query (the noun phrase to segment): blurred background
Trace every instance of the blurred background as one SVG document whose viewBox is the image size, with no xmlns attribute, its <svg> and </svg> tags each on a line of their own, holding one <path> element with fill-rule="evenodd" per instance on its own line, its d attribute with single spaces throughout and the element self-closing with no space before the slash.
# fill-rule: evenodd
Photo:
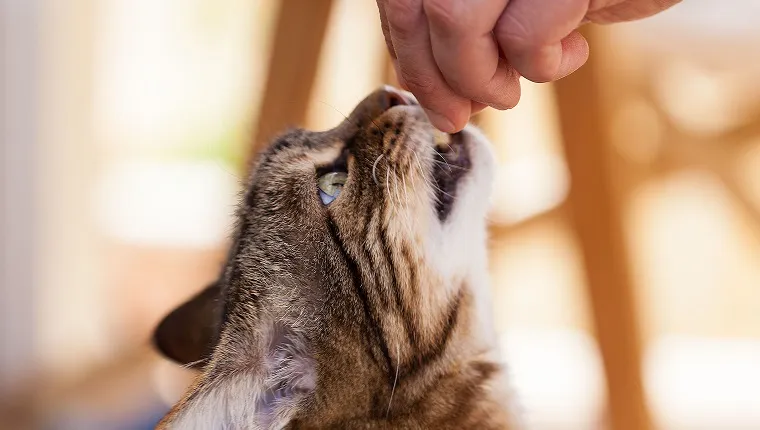
<svg viewBox="0 0 760 430">
<path fill-rule="evenodd" d="M 0 256 L 0 429 L 148 429 L 171 405 L 187 386 L 191 373 L 159 357 L 148 344 L 151 329 L 165 313 L 215 278 L 224 254 L 239 184 L 250 154 L 287 123 L 323 130 L 338 124 L 360 99 L 381 83 L 394 83 L 373 1 L 225 0 L 0 0 Z M 529 428 L 543 430 L 625 429 L 722 430 L 760 429 L 760 79 L 760 2 L 690 0 L 656 17 L 638 23 L 584 29 L 591 45 L 591 60 L 581 71 L 553 85 L 524 83 L 521 105 L 508 112 L 486 111 L 474 119 L 493 140 L 499 163 L 491 215 L 491 267 L 496 321 L 516 392 Z"/>
</svg>

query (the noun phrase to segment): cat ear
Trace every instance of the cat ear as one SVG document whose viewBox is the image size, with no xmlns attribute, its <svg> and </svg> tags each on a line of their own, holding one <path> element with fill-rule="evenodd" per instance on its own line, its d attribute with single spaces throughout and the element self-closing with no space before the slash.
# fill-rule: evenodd
<svg viewBox="0 0 760 430">
<path fill-rule="evenodd" d="M 254 428 L 259 429 L 284 428 L 298 415 L 306 400 L 316 389 L 316 365 L 307 351 L 306 344 L 296 331 L 286 328 L 280 323 L 275 323 L 271 326 L 262 328 L 255 338 L 248 338 L 226 331 L 221 336 L 215 357 L 182 401 L 162 420 L 165 429 L 186 428 Z"/>
<path fill-rule="evenodd" d="M 209 356 L 218 338 L 221 309 L 221 290 L 218 284 L 214 283 L 175 309 L 162 320 L 154 331 L 153 340 L 156 347 L 165 356 L 183 365 L 195 368 L 201 368 Z"/>
<path fill-rule="evenodd" d="M 302 400 L 313 392 L 316 387 L 316 367 L 302 338 L 293 330 L 276 322 L 270 333 L 267 350 L 262 363 L 265 374 L 264 382 L 256 403 L 256 413 L 257 421 L 265 428 L 273 427 L 278 428 L 285 425 L 296 411 Z"/>
</svg>

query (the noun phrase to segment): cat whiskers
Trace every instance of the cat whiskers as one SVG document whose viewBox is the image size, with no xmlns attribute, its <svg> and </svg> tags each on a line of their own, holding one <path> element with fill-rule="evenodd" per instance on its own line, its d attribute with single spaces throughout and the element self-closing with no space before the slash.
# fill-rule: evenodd
<svg viewBox="0 0 760 430">
<path fill-rule="evenodd" d="M 395 213 L 400 217 L 402 222 L 404 226 L 408 229 L 410 228 L 411 224 L 409 219 L 410 215 L 408 208 L 408 199 L 402 202 L 401 192 L 399 190 L 399 182 L 398 180 L 399 176 L 394 167 L 393 171 L 393 175 L 396 180 L 392 182 L 394 186 L 394 192 L 397 199 L 397 204 L 393 206 Z M 401 210 L 402 203 L 404 204 L 404 209 L 406 210 Z M 405 195 L 407 190 L 404 190 Z M 402 180 L 403 178 L 403 172 L 402 174 Z"/>
<path fill-rule="evenodd" d="M 322 100 L 318 100 L 318 102 L 323 104 L 331 108 L 345 118 L 345 120 L 349 122 L 358 128 L 359 124 L 353 121 L 347 116 L 342 112 L 339 110 L 334 106 Z"/>
<path fill-rule="evenodd" d="M 182 368 L 190 369 L 191 368 L 198 364 L 204 363 L 203 362 L 207 359 L 203 358 L 198 360 L 181 365 Z"/>
<path fill-rule="evenodd" d="M 396 349 L 397 353 L 397 359 L 395 376 L 390 397 L 389 403 L 386 414 L 386 419 L 388 418 L 390 411 L 394 395 L 398 380 L 400 365 L 400 350 L 398 344 Z"/>
<path fill-rule="evenodd" d="M 318 102 L 323 104 L 331 108 L 341 115 L 349 122 L 358 128 L 360 127 L 360 124 L 351 120 L 352 119 L 339 110 L 334 106 L 322 100 L 318 100 Z M 373 118 L 368 115 L 367 116 L 367 117 L 370 121 L 381 134 L 383 132 L 382 131 L 378 125 L 374 120 Z"/>
<path fill-rule="evenodd" d="M 394 206 L 394 210 L 397 215 L 401 215 L 402 211 L 400 210 L 400 206 L 402 202 L 401 195 L 398 189 L 398 176 L 394 167 L 393 171 L 393 175 L 395 180 L 391 183 L 395 186 L 393 187 L 394 193 L 395 198 L 396 196 L 396 203 Z"/>
<path fill-rule="evenodd" d="M 375 161 L 373 164 L 372 171 L 372 177 L 375 184 L 375 185 L 379 186 L 380 185 L 378 182 L 376 175 L 376 169 L 379 162 L 384 156 L 386 154 L 381 154 Z"/>
<path fill-rule="evenodd" d="M 449 168 L 451 171 L 452 166 L 450 164 L 442 154 L 437 151 L 434 151 L 435 154 L 438 155 Z"/>
<path fill-rule="evenodd" d="M 407 190 L 407 186 L 405 176 L 405 175 L 402 171 L 402 178 L 403 188 L 405 199 L 404 201 L 405 205 L 405 219 L 407 228 L 411 229 L 413 226 L 413 221 L 415 218 L 411 216 L 410 206 L 410 202 Z"/>
<path fill-rule="evenodd" d="M 386 195 L 394 214 L 401 215 L 399 207 L 401 203 L 401 197 L 397 185 L 398 180 L 393 182 L 393 192 L 391 192 L 390 183 L 391 185 L 390 176 L 392 171 L 393 178 L 397 178 L 396 169 L 392 167 L 390 162 L 386 159 L 386 174 L 385 185 Z M 373 179 L 375 179 L 375 167 L 384 154 L 375 161 L 373 168 Z"/>
<path fill-rule="evenodd" d="M 393 196 L 390 191 L 390 184 L 389 177 L 390 171 L 391 169 L 389 164 L 386 169 L 386 193 L 389 201 L 390 201 L 392 209 L 393 209 L 394 213 L 398 213 L 398 210 L 396 206 L 396 202 L 394 200 Z"/>
<path fill-rule="evenodd" d="M 419 157 L 417 153 L 418 152 L 413 152 L 414 157 L 417 164 L 419 173 L 423 180 L 423 181 L 427 182 L 427 178 L 422 167 Z"/>
<path fill-rule="evenodd" d="M 451 164 L 447 162 L 445 163 L 438 160 L 434 158 L 426 157 L 426 160 L 430 161 L 437 164 L 445 166 L 451 171 L 452 169 L 463 170 L 467 170 L 469 169 L 460 166 L 452 165 Z M 437 154 L 440 155 L 442 154 Z"/>
<path fill-rule="evenodd" d="M 435 181 L 428 179 L 423 173 L 423 178 L 425 178 L 425 182 L 431 187 L 442 194 L 453 198 L 452 195 L 444 191 L 436 185 Z M 441 162 L 432 157 L 426 157 L 423 153 L 422 157 L 427 161 L 438 164 L 443 165 L 445 164 Z M 446 166 L 450 169 L 459 169 L 467 172 L 468 169 L 459 166 L 455 166 L 445 163 Z M 414 156 L 417 156 L 416 152 Z"/>
<path fill-rule="evenodd" d="M 421 163 L 419 156 L 417 152 L 413 152 L 414 157 L 418 167 L 418 171 L 423 182 L 426 186 L 425 188 L 428 192 L 430 198 L 434 198 L 435 194 L 430 187 L 438 188 L 430 178 L 426 175 Z"/>
</svg>

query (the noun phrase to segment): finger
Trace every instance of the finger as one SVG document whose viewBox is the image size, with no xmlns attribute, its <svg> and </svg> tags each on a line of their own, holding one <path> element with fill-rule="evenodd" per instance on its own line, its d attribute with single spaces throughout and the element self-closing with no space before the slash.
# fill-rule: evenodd
<svg viewBox="0 0 760 430">
<path fill-rule="evenodd" d="M 574 31 L 561 41 L 561 46 L 562 52 L 561 61 L 554 79 L 557 80 L 569 75 L 579 69 L 588 60 L 589 54 L 589 46 L 587 41 L 578 31 Z"/>
<path fill-rule="evenodd" d="M 386 7 L 386 15 L 393 45 L 397 56 L 400 75 L 407 87 L 416 97 L 426 112 L 432 124 L 442 131 L 452 133 L 462 130 L 470 118 L 470 100 L 457 95 L 448 85 L 439 71 L 432 54 L 427 20 L 424 14 L 422 0 L 388 0 Z"/>
<path fill-rule="evenodd" d="M 512 73 L 503 60 L 500 64 L 498 46 L 491 32 L 509 0 L 423 0 L 425 14 L 428 18 L 432 51 L 436 63 L 448 85 L 458 94 L 463 97 L 500 108 L 513 107 L 517 101 L 515 88 L 519 87 L 518 77 Z"/>
<path fill-rule="evenodd" d="M 380 17 L 381 27 L 386 45 L 389 53 L 394 60 L 396 55 L 394 50 L 387 20 L 386 10 L 386 6 L 387 0 L 376 0 Z"/>
<path fill-rule="evenodd" d="M 471 116 L 476 114 L 488 107 L 488 105 L 473 101 L 471 103 Z M 400 73 L 398 68 L 397 61 L 393 61 L 394 68 L 396 72 L 398 77 L 397 79 L 400 86 L 404 89 L 408 91 L 408 87 L 401 77 L 400 78 Z M 518 97 L 519 99 L 519 92 Z"/>
<path fill-rule="evenodd" d="M 588 0 L 512 0 L 499 19 L 494 30 L 497 41 L 512 65 L 521 75 L 534 82 L 545 82 L 557 79 L 578 68 L 585 62 L 588 52 L 585 43 L 580 43 L 578 36 L 574 36 L 566 43 L 562 43 L 579 25 L 587 12 Z"/>
<path fill-rule="evenodd" d="M 474 115 L 480 112 L 489 106 L 475 101 L 471 102 L 471 115 Z"/>
<path fill-rule="evenodd" d="M 667 9 L 682 1 L 680 0 L 625 0 L 621 1 L 599 0 L 592 0 L 587 15 L 588 20 L 600 24 L 604 24 L 635 20 L 645 18 Z"/>
<path fill-rule="evenodd" d="M 401 74 L 400 68 L 399 67 L 398 62 L 395 58 L 392 62 L 396 76 L 396 79 L 399 86 L 403 89 L 407 91 L 410 91 L 408 86 L 404 80 Z"/>
</svg>

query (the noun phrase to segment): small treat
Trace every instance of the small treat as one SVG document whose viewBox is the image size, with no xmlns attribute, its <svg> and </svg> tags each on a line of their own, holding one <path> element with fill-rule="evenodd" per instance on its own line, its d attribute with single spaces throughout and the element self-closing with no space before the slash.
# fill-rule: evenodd
<svg viewBox="0 0 760 430">
<path fill-rule="evenodd" d="M 443 150 L 448 149 L 451 140 L 451 136 L 448 134 L 434 128 L 433 135 L 433 143 L 439 150 Z"/>
</svg>

